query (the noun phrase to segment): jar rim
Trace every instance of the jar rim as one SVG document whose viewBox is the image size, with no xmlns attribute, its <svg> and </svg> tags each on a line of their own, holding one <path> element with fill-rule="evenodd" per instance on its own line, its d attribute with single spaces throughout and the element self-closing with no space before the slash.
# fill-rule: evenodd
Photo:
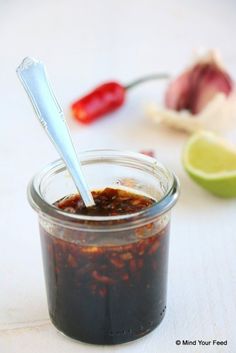
<svg viewBox="0 0 236 353">
<path fill-rule="evenodd" d="M 90 225 L 96 224 L 96 229 L 99 223 L 104 224 L 107 222 L 114 222 L 125 223 L 132 222 L 133 225 L 148 223 L 159 216 L 165 213 L 173 207 L 177 200 L 179 195 L 179 183 L 176 175 L 168 170 L 159 162 L 154 158 L 140 153 L 134 152 L 111 149 L 97 149 L 95 150 L 89 150 L 78 153 L 78 157 L 82 165 L 94 162 L 102 162 L 115 159 L 118 161 L 125 159 L 130 162 L 138 162 L 144 165 L 151 167 L 153 173 L 157 171 L 161 172 L 168 180 L 169 187 L 161 198 L 161 199 L 155 202 L 149 207 L 137 212 L 125 215 L 107 216 L 94 216 L 82 215 L 70 213 L 56 207 L 45 200 L 41 192 L 41 183 L 45 177 L 65 171 L 66 167 L 62 159 L 57 160 L 48 164 L 33 176 L 28 186 L 28 199 L 31 206 L 35 211 L 42 215 L 46 215 L 56 221 L 70 223 L 89 221 Z"/>
</svg>

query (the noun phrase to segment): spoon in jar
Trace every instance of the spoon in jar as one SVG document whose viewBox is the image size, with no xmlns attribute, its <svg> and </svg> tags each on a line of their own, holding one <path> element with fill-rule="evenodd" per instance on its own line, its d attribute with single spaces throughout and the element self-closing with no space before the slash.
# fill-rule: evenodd
<svg viewBox="0 0 236 353">
<path fill-rule="evenodd" d="M 29 57 L 25 58 L 17 69 L 17 74 L 33 106 L 37 116 L 47 134 L 59 153 L 61 157 L 64 161 L 69 172 L 81 196 L 86 207 L 93 206 L 95 203 L 92 195 L 85 180 L 81 167 L 81 165 L 77 157 L 65 119 L 63 112 L 56 99 L 48 80 L 45 68 L 43 63 L 32 58 Z"/>
</svg>

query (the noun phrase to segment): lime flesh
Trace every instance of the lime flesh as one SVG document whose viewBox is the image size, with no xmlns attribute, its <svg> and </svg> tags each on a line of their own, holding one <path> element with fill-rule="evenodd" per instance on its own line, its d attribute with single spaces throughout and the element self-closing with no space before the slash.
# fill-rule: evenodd
<svg viewBox="0 0 236 353">
<path fill-rule="evenodd" d="M 185 146 L 183 154 L 183 161 L 184 167 L 193 180 L 206 189 L 216 195 L 223 197 L 236 197 L 236 147 L 232 146 L 230 143 L 210 132 L 206 132 L 202 131 L 195 134 L 189 139 Z"/>
</svg>

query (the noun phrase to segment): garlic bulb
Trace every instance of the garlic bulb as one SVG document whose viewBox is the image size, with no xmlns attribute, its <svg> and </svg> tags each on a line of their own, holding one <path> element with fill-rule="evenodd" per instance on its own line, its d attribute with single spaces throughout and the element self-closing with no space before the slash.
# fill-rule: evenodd
<svg viewBox="0 0 236 353">
<path fill-rule="evenodd" d="M 232 79 L 224 69 L 215 52 L 209 52 L 208 54 L 198 59 L 194 64 L 178 77 L 169 84 L 165 96 L 165 107 L 160 107 L 155 104 L 150 104 L 147 108 L 149 117 L 156 123 L 163 123 L 172 127 L 190 132 L 205 129 L 219 132 L 231 128 L 236 122 L 236 93 Z"/>
</svg>

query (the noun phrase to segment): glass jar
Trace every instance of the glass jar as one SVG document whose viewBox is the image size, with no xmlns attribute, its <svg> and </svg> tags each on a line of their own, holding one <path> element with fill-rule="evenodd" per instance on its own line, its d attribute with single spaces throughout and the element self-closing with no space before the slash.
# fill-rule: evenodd
<svg viewBox="0 0 236 353">
<path fill-rule="evenodd" d="M 178 197 L 179 188 L 177 178 L 153 158 L 136 153 L 107 150 L 82 152 L 79 156 L 90 190 L 98 190 L 107 187 L 126 189 L 135 193 L 145 195 L 155 200 L 152 206 L 136 213 L 109 217 L 99 216 L 94 217 L 69 213 L 57 208 L 53 205 L 57 200 L 77 192 L 63 162 L 59 160 L 47 166 L 32 179 L 28 191 L 29 203 L 38 212 L 49 313 L 52 322 L 59 331 L 77 340 L 97 344 L 115 344 L 134 340 L 153 330 L 163 319 L 166 309 L 166 300 L 170 211 Z"/>
</svg>

